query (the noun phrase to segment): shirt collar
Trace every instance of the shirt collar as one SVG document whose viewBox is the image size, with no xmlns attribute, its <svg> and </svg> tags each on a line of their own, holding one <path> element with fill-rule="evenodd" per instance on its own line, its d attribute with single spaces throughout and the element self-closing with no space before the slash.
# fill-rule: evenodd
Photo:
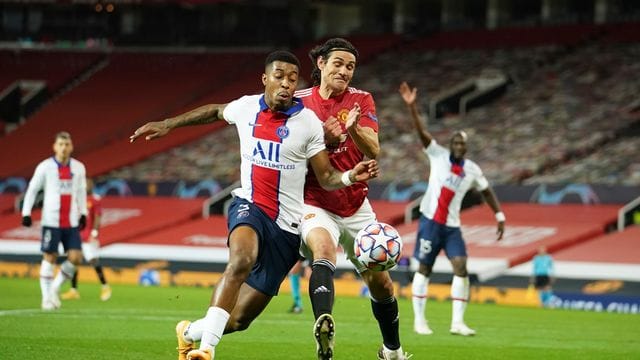
<svg viewBox="0 0 640 360">
<path fill-rule="evenodd" d="M 294 97 L 292 98 L 293 102 L 292 106 L 287 109 L 283 111 L 277 111 L 284 114 L 290 117 L 297 113 L 301 111 L 304 107 L 300 98 Z M 269 108 L 264 98 L 264 94 L 259 98 L 260 111 L 264 111 L 268 109 L 270 109 Z"/>
</svg>

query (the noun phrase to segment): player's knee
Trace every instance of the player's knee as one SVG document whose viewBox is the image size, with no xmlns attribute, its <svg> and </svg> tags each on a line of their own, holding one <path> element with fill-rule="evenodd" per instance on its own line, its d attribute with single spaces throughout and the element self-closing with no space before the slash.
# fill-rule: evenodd
<svg viewBox="0 0 640 360">
<path fill-rule="evenodd" d="M 374 299 L 385 299 L 390 297 L 394 295 L 394 285 L 392 279 L 388 276 L 378 276 L 371 279 L 369 283 L 369 289 L 371 294 Z"/>
<path fill-rule="evenodd" d="M 249 256 L 235 256 L 229 262 L 226 269 L 227 273 L 234 276 L 244 276 L 248 275 L 252 268 L 255 262 L 253 258 Z"/>
<path fill-rule="evenodd" d="M 79 266 L 82 261 L 82 253 L 78 251 L 70 251 L 68 254 L 68 260 L 73 264 L 77 266 L 78 264 Z"/>
</svg>

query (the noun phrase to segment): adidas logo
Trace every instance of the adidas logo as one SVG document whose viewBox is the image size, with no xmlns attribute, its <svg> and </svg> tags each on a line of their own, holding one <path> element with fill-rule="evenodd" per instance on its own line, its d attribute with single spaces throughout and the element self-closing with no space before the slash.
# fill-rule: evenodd
<svg viewBox="0 0 640 360">
<path fill-rule="evenodd" d="M 323 293 L 330 293 L 331 291 L 323 285 L 321 285 L 313 291 L 314 294 Z"/>
</svg>

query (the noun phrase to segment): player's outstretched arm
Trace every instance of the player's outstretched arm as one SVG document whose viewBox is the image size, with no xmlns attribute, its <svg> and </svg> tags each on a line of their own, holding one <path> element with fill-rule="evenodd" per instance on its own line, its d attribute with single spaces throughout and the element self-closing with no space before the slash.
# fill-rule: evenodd
<svg viewBox="0 0 640 360">
<path fill-rule="evenodd" d="M 399 89 L 400 94 L 405 102 L 410 112 L 414 125 L 422 143 L 425 148 L 428 147 L 431 142 L 433 137 L 427 130 L 426 126 L 423 125 L 422 117 L 418 109 L 416 104 L 417 94 L 417 88 L 410 88 L 407 82 L 402 82 Z M 426 124 L 428 119 L 423 122 Z"/>
<path fill-rule="evenodd" d="M 361 106 L 356 102 L 348 114 L 345 126 L 350 136 L 360 151 L 366 156 L 371 159 L 377 158 L 380 150 L 378 135 L 373 129 L 366 127 L 359 126 L 359 122 L 361 114 Z"/>
<path fill-rule="evenodd" d="M 130 138 L 130 142 L 134 142 L 139 137 L 146 134 L 145 140 L 152 140 L 166 135 L 171 130 L 178 127 L 196 125 L 208 124 L 223 119 L 223 112 L 227 104 L 210 104 L 202 106 L 190 111 L 172 118 L 169 118 L 162 121 L 153 122 L 149 122 L 138 128 Z"/>
<path fill-rule="evenodd" d="M 493 211 L 494 211 L 497 223 L 497 241 L 500 241 L 503 237 L 504 232 L 505 228 L 505 223 L 506 219 L 504 214 L 501 209 L 501 207 L 491 187 L 489 187 L 481 192 L 484 198 Z"/>
<path fill-rule="evenodd" d="M 326 149 L 311 157 L 310 162 L 316 176 L 321 186 L 327 190 L 334 190 L 348 186 L 356 182 L 365 181 L 377 177 L 379 173 L 378 163 L 374 160 L 369 160 L 360 162 L 351 170 L 344 172 L 335 169 L 331 164 Z"/>
</svg>

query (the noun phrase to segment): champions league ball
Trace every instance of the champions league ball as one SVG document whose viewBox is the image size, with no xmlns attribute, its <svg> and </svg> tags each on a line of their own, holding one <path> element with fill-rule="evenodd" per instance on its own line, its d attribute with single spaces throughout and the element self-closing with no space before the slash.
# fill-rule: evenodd
<svg viewBox="0 0 640 360">
<path fill-rule="evenodd" d="M 357 259 L 361 263 L 367 268 L 374 271 L 385 271 L 395 267 L 401 255 L 402 247 L 402 241 L 396 229 L 390 225 L 384 223 L 376 222 L 368 225 L 363 229 L 359 231 L 354 240 L 354 252 Z"/>
</svg>

